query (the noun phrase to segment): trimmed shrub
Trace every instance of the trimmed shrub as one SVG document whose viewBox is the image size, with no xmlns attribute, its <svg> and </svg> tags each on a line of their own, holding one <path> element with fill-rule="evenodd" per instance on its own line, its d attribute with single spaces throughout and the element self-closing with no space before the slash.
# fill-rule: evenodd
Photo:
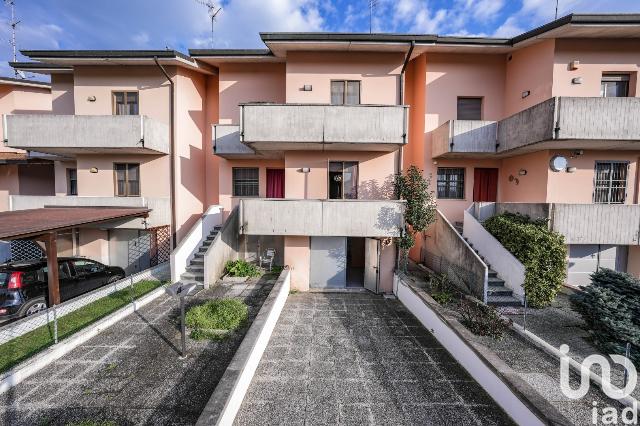
<svg viewBox="0 0 640 426">
<path fill-rule="evenodd" d="M 261 275 L 259 268 L 255 265 L 240 259 L 241 260 L 229 261 L 225 264 L 225 273 L 233 277 L 257 277 Z"/>
<path fill-rule="evenodd" d="M 482 336 L 488 336 L 500 340 L 503 338 L 505 333 L 511 325 L 512 321 L 507 319 L 503 319 L 495 308 L 473 300 L 465 299 L 461 299 L 457 309 L 462 316 L 461 323 L 475 334 Z"/>
<path fill-rule="evenodd" d="M 634 362 L 640 362 L 640 280 L 628 274 L 602 268 L 591 275 L 591 286 L 581 287 L 582 292 L 572 295 L 570 299 L 574 307 L 581 315 L 589 327 L 589 332 L 596 346 L 606 354 L 617 354 L 624 355 L 627 341 L 631 343 L 631 357 Z"/>
<path fill-rule="evenodd" d="M 220 299 L 212 300 L 200 305 L 190 308 L 185 317 L 185 322 L 188 327 L 192 329 L 190 335 L 193 339 L 198 340 L 207 339 L 218 340 L 227 336 L 229 332 L 235 330 L 245 324 L 248 318 L 248 308 L 246 304 L 237 299 L 224 298 L 226 299 Z"/>
<path fill-rule="evenodd" d="M 526 216 L 519 214 L 506 213 L 489 218 L 484 224 L 485 228 L 509 251 L 526 267 L 524 287 L 528 303 L 531 307 L 540 308 L 547 306 L 553 301 L 566 279 L 566 267 L 567 249 L 562 235 L 548 229 L 547 222 L 543 220 L 533 220 Z"/>
</svg>

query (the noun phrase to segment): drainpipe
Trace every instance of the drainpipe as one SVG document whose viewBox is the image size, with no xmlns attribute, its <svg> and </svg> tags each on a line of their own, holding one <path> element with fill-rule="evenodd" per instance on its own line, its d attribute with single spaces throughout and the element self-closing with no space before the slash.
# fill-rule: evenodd
<svg viewBox="0 0 640 426">
<path fill-rule="evenodd" d="M 404 79 L 407 66 L 410 59 L 415 46 L 415 42 L 416 41 L 412 40 L 404 60 L 400 75 L 399 90 L 399 105 L 404 105 L 404 100 L 405 90 L 404 86 L 405 82 Z M 398 173 L 402 173 L 403 157 L 403 147 L 401 146 L 399 150 L 397 161 L 397 169 Z M 405 139 L 408 139 L 408 129 L 406 125 L 407 121 L 405 116 Z"/>
<path fill-rule="evenodd" d="M 166 78 L 170 85 L 169 116 L 169 127 L 170 135 L 169 146 L 170 168 L 170 200 L 171 222 L 171 231 L 172 251 L 177 245 L 176 222 L 175 184 L 175 151 L 174 147 L 175 143 L 175 125 L 174 121 L 175 111 L 174 103 L 175 91 L 175 84 L 164 68 L 159 62 L 157 56 L 154 56 L 154 61 L 163 74 Z"/>
</svg>

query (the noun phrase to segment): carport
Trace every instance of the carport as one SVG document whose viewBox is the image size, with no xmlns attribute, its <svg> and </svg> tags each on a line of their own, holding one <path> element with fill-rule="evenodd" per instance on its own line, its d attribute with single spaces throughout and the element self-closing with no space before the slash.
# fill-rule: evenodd
<svg viewBox="0 0 640 426">
<path fill-rule="evenodd" d="M 60 303 L 57 245 L 57 232 L 69 230 L 76 227 L 148 216 L 150 209 L 144 208 L 83 207 L 44 207 L 44 208 L 4 212 L 0 212 L 0 240 L 30 239 L 44 243 L 47 260 L 49 305 L 56 305 Z"/>
</svg>

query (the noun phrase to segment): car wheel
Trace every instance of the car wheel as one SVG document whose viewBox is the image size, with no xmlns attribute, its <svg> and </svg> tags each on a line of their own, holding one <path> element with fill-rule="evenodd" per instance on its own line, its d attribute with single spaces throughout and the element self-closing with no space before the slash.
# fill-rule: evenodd
<svg viewBox="0 0 640 426">
<path fill-rule="evenodd" d="M 43 298 L 38 298 L 29 301 L 23 306 L 21 310 L 24 314 L 20 316 L 30 316 L 42 311 L 45 311 L 47 308 L 46 300 Z"/>
<path fill-rule="evenodd" d="M 113 276 L 108 279 L 107 284 L 112 284 L 123 279 L 125 277 L 119 276 Z"/>
</svg>

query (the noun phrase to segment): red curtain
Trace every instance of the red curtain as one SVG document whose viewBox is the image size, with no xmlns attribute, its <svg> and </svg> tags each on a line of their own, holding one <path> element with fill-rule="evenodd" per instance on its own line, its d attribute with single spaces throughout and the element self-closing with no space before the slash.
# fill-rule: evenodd
<svg viewBox="0 0 640 426">
<path fill-rule="evenodd" d="M 474 168 L 474 183 L 473 202 L 493 202 L 497 201 L 498 170 L 494 168 Z"/>
<path fill-rule="evenodd" d="M 267 182 L 266 194 L 267 198 L 284 198 L 284 175 L 285 177 L 284 169 L 267 169 Z"/>
</svg>

